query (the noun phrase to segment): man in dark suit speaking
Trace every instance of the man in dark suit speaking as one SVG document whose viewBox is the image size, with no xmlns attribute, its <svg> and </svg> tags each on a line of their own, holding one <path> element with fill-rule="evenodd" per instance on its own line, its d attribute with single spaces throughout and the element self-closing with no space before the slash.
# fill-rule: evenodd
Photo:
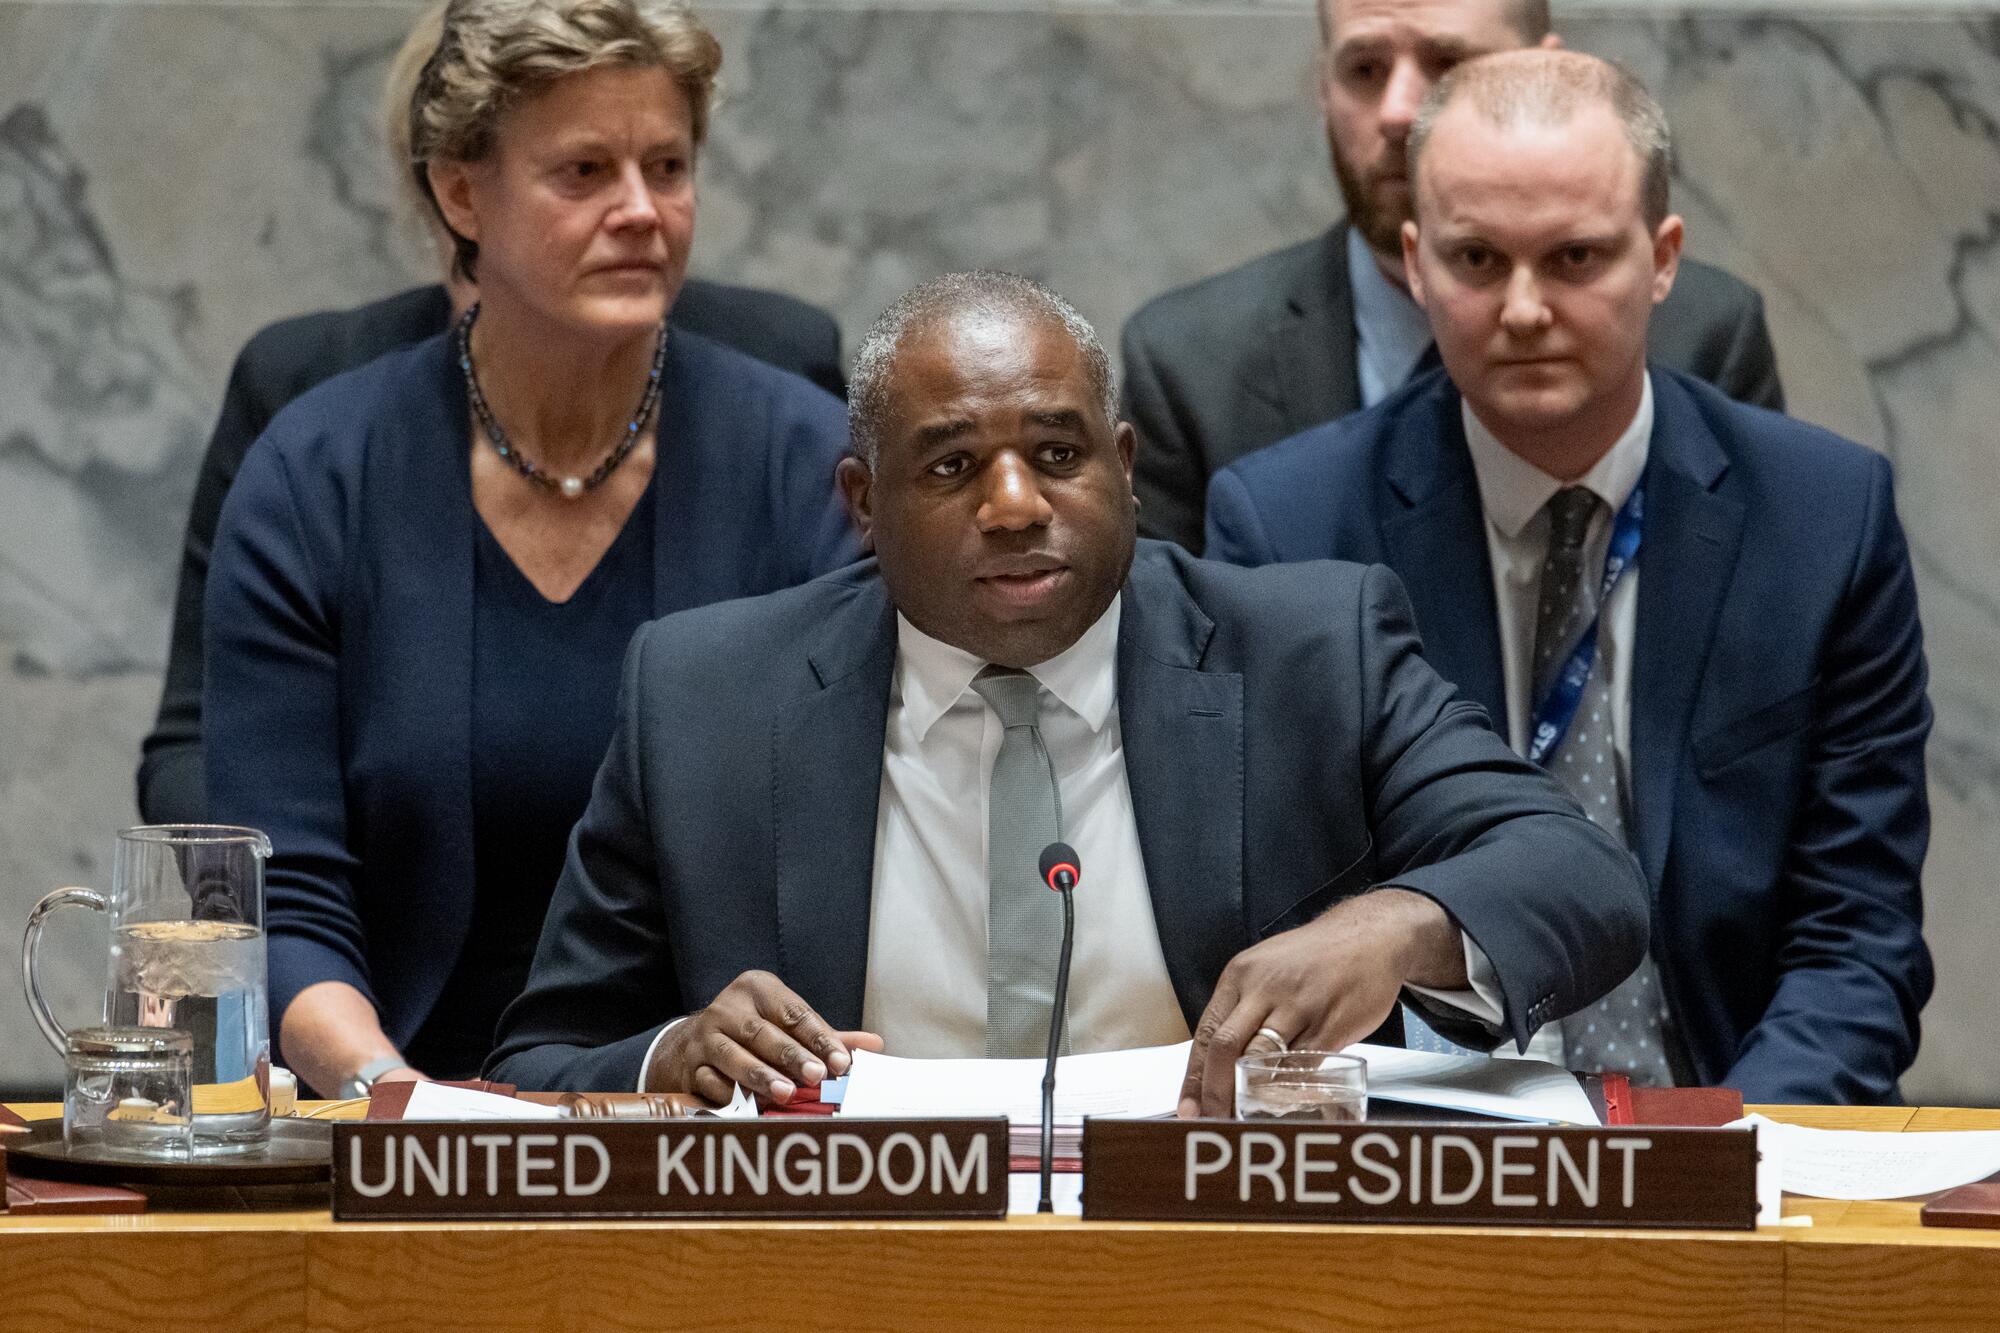
<svg viewBox="0 0 2000 1333">
<path fill-rule="evenodd" d="M 1135 538 L 1131 427 L 1116 422 L 1114 377 L 1097 336 L 1065 301 L 1018 277 L 970 273 L 927 282 L 887 311 L 857 355 L 850 410 L 857 456 L 843 463 L 842 487 L 878 558 L 785 593 L 674 615 L 642 629 L 628 654 L 619 725 L 553 900 L 526 991 L 504 1016 L 491 1072 L 525 1087 L 685 1089 L 721 1101 L 734 1084 L 779 1097 L 844 1067 L 856 1042 L 914 1056 L 1039 1055 L 1048 1027 L 1061 907 L 1035 873 L 1041 847 L 1062 837 L 1083 861 L 1067 1040 L 1076 1052 L 1196 1038 L 1182 1110 L 1227 1111 L 1233 1059 L 1249 1044 L 1337 1047 L 1374 1033 L 1407 990 L 1454 1036 L 1488 1046 L 1590 1002 L 1640 961 L 1646 918 L 1635 865 L 1551 780 L 1513 754 L 1421 659 L 1400 585 L 1384 570 L 1345 565 L 1239 571 Z"/>
<path fill-rule="evenodd" d="M 1548 0 L 1318 0 L 1322 43 L 1319 67 L 1320 104 L 1347 218 L 1322 235 L 1156 298 L 1129 320 L 1122 340 L 1127 414 L 1140 434 L 1135 478 L 1142 532 L 1202 551 L 1203 498 L 1209 478 L 1241 456 L 1315 425 L 1372 405 L 1436 361 L 1427 324 L 1403 283 L 1398 231 L 1411 212 L 1403 155 L 1411 119 L 1428 88 L 1451 66 L 1483 53 L 1560 42 L 1551 32 Z M 1782 411 L 1783 399 L 1761 299 L 1755 291 L 1723 271 L 1684 260 L 1673 294 L 1653 313 L 1652 350 L 1657 362 L 1709 381 L 1733 397 Z"/>
<path fill-rule="evenodd" d="M 1506 724 L 1516 746 L 1566 780 L 1592 817 L 1629 840 L 1652 885 L 1652 959 L 1607 1001 L 1538 1036 L 1545 1054 L 1574 1068 L 1619 1070 L 1649 1083 L 1726 1083 L 1757 1103 L 1891 1101 L 1917 1047 L 1917 1015 L 1932 987 L 1918 888 L 1928 829 L 1923 748 L 1931 722 L 1913 577 L 1884 458 L 1824 431 L 1732 400 L 1690 377 L 1648 364 L 1648 311 L 1674 283 L 1684 224 L 1669 212 L 1668 129 L 1656 103 L 1627 73 L 1580 54 L 1520 51 L 1464 64 L 1438 85 L 1411 136 L 1418 214 L 1403 234 L 1412 287 L 1428 309 L 1445 365 L 1371 409 L 1259 452 L 1216 476 L 1209 501 L 1209 553 L 1248 564 L 1333 558 L 1386 562 L 1408 584 L 1430 661 Z"/>
</svg>

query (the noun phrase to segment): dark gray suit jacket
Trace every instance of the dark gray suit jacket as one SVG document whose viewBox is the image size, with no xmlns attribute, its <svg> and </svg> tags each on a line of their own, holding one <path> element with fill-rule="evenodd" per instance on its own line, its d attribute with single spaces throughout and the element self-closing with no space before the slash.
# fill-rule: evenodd
<svg viewBox="0 0 2000 1333">
<path fill-rule="evenodd" d="M 1142 542 L 1125 589 L 1117 656 L 1119 720 L 1140 842 L 1166 965 L 1186 1021 L 1196 1023 L 1226 962 L 1258 939 L 1306 922 L 1339 898 L 1382 883 L 1404 885 L 1440 901 L 1494 962 L 1512 1034 L 1524 1043 L 1538 1023 L 1591 1002 L 1636 966 L 1646 941 L 1646 903 L 1635 861 L 1587 820 L 1554 781 L 1513 754 L 1421 658 L 1402 585 L 1384 568 L 1332 563 L 1244 570 L 1196 560 L 1167 544 Z M 745 969 L 775 972 L 837 1028 L 858 1028 L 862 1015 L 882 750 L 896 643 L 894 610 L 871 561 L 788 591 L 678 614 L 641 629 L 627 659 L 620 721 L 551 905 L 528 986 L 501 1021 L 492 1074 L 527 1088 L 629 1089 L 662 1023 L 703 1006 Z"/>
<path fill-rule="evenodd" d="M 1202 552 L 1204 500 L 1210 477 L 1247 453 L 1360 409 L 1353 302 L 1347 263 L 1347 227 L 1343 222 L 1321 236 L 1155 298 L 1129 319 L 1122 338 L 1125 413 L 1141 438 L 1134 472 L 1142 532 Z M 1655 363 L 1705 379 L 1739 400 L 1781 411 L 1784 401 L 1759 293 L 1723 271 L 1684 259 L 1670 297 L 1655 309 L 1648 335 L 1648 355 Z"/>
</svg>

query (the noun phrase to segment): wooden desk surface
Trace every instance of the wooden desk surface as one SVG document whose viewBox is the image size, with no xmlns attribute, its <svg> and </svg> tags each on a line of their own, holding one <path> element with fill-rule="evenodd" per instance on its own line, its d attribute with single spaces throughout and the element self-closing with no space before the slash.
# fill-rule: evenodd
<svg viewBox="0 0 2000 1333">
<path fill-rule="evenodd" d="M 998 1223 L 795 1223 L 685 1222 L 336 1224 L 312 1193 L 257 1199 L 205 1191 L 137 1216 L 0 1219 L 0 1330 L 204 1329 L 512 1329 L 769 1328 L 781 1322 L 840 1327 L 1172 1328 L 1199 1327 L 1503 1330 L 1541 1333 L 1600 1325 L 1637 1329 L 1963 1329 L 2000 1327 L 2000 1233 L 1920 1227 L 1917 1204 L 1788 1199 L 1785 1212 L 1814 1224 L 1739 1233 L 1408 1227 L 1158 1225 L 1021 1217 Z M 2000 1127 L 2000 1111 L 1764 1107 L 1766 1115 L 1795 1123 L 1888 1131 Z M 30 1119 L 58 1108 L 19 1106 Z"/>
</svg>

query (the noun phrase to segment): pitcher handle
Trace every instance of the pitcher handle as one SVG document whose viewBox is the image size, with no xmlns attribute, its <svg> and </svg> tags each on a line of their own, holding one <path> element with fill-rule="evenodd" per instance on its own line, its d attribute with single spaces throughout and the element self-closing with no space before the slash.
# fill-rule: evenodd
<svg viewBox="0 0 2000 1333">
<path fill-rule="evenodd" d="M 29 1007 L 45 1036 L 58 1052 L 66 1055 L 68 1046 L 67 1033 L 51 1012 L 39 984 L 37 955 L 45 919 L 54 911 L 65 906 L 80 905 L 108 915 L 108 905 L 102 895 L 88 888 L 64 887 L 47 894 L 36 904 L 29 917 L 22 943 L 22 975 Z"/>
</svg>

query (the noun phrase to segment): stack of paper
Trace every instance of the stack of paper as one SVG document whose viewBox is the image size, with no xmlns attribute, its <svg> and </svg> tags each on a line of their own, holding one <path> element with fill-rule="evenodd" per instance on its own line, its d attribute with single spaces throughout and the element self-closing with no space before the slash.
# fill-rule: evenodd
<svg viewBox="0 0 2000 1333">
<path fill-rule="evenodd" d="M 1525 1121 L 1597 1125 L 1601 1119 L 1573 1074 L 1539 1061 L 1433 1054 L 1359 1043 L 1347 1051 L 1367 1059 L 1370 1098 Z M 856 1051 L 841 1113 L 879 1117 L 1006 1115 L 1013 1123 L 1016 1155 L 1039 1155 L 1041 1060 L 914 1060 Z M 1172 1115 L 1176 1109 L 1192 1043 L 1068 1057 L 1058 1060 L 1054 1131 L 1057 1156 L 1072 1157 L 1080 1151 L 1081 1123 L 1085 1115 L 1139 1117 Z"/>
<path fill-rule="evenodd" d="M 1010 1119 L 1011 1156 L 1040 1156 L 1041 1085 L 1046 1063 L 1038 1059 L 971 1059 L 915 1060 L 856 1050 L 842 1105 L 842 1116 L 922 1118 L 1003 1115 Z M 1060 1057 L 1058 1062 L 1053 1124 L 1054 1152 L 1060 1159 L 1080 1156 L 1082 1120 L 1088 1115 L 1143 1117 L 1173 1115 L 1186 1068 L 1189 1044 Z"/>
</svg>

